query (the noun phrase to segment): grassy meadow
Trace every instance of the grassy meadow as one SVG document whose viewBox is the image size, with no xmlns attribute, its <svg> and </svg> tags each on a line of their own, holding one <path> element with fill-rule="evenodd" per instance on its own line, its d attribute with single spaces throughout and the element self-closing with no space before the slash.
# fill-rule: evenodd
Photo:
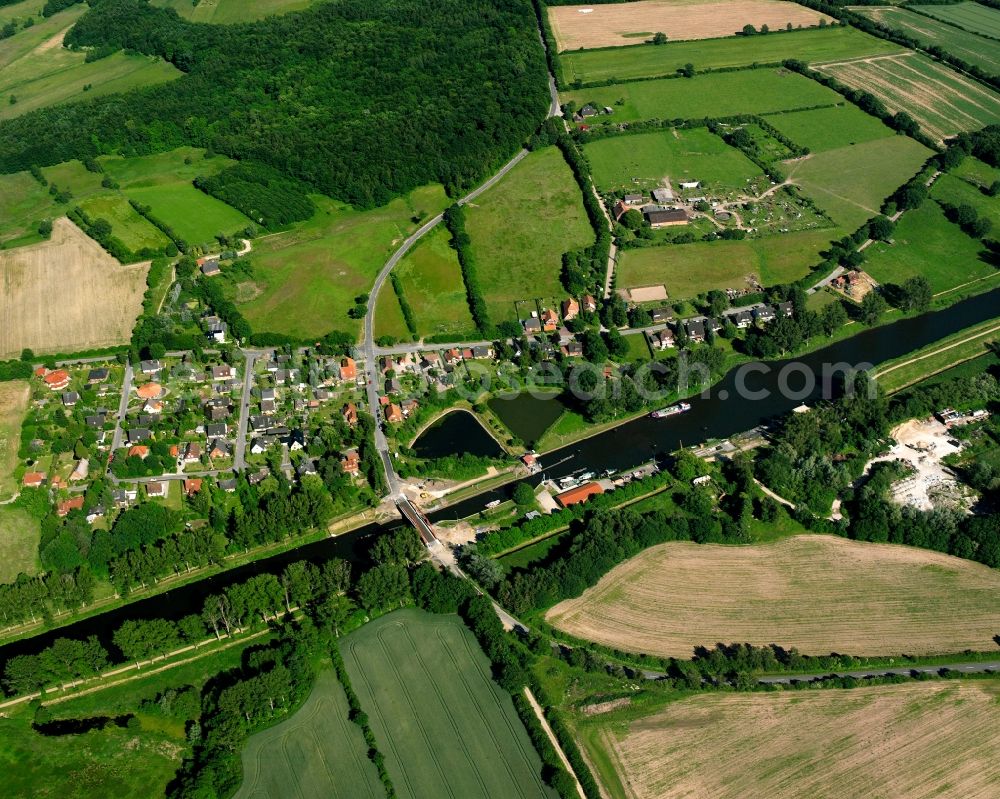
<svg viewBox="0 0 1000 799">
<path fill-rule="evenodd" d="M 540 780 L 540 761 L 508 697 L 491 679 L 489 663 L 471 634 L 458 617 L 436 616 L 409 609 L 398 611 L 371 622 L 343 639 L 341 649 L 353 686 L 367 714 L 400 799 L 439 796 L 484 797 L 536 797 L 552 795 Z"/>
<path fill-rule="evenodd" d="M 807 78 L 780 68 L 697 75 L 691 79 L 680 78 L 632 82 L 565 92 L 561 94 L 562 102 L 573 101 L 580 107 L 588 102 L 615 109 L 612 115 L 591 119 L 588 125 L 602 120 L 611 123 L 650 119 L 693 119 L 741 114 L 759 114 L 838 103 L 842 99 L 835 92 Z"/>
<path fill-rule="evenodd" d="M 784 283 L 801 278 L 819 260 L 818 253 L 840 234 L 833 229 L 789 233 L 737 241 L 716 241 L 626 250 L 620 253 L 617 273 L 618 285 L 624 288 L 651 285 L 665 285 L 671 300 L 690 298 L 713 289 L 748 288 L 747 277 L 752 274 L 764 285 Z"/>
<path fill-rule="evenodd" d="M 612 80 L 627 80 L 671 75 L 689 63 L 702 70 L 749 66 L 755 63 L 778 63 L 789 58 L 812 62 L 830 61 L 900 52 L 902 47 L 850 27 L 830 27 L 796 31 L 789 35 L 779 35 L 668 42 L 665 46 L 641 45 L 565 52 L 559 56 L 566 82 L 580 81 L 584 83 Z"/>
<path fill-rule="evenodd" d="M 847 62 L 818 68 L 852 88 L 866 91 L 880 99 L 891 112 L 905 111 L 919 123 L 923 132 L 932 138 L 940 140 L 964 131 L 976 130 L 986 125 L 1000 122 L 1000 94 L 923 55 L 912 53 L 895 58 L 886 58 L 865 62 Z"/>
<path fill-rule="evenodd" d="M 883 201 L 918 172 L 931 154 L 930 150 L 908 137 L 895 136 L 890 138 L 881 138 L 818 153 L 784 164 L 787 177 L 802 188 L 807 195 L 838 224 L 852 230 L 879 213 Z"/>
<path fill-rule="evenodd" d="M 993 227 L 993 237 L 1000 235 L 1000 197 L 991 197 L 987 195 L 976 185 L 953 174 L 940 175 L 931 190 L 931 198 L 954 206 L 969 205 L 975 208 L 979 215 L 991 220 Z"/>
<path fill-rule="evenodd" d="M 914 7 L 922 12 L 964 29 L 977 32 L 994 39 L 1000 39 L 1000 11 L 974 2 L 961 2 L 956 4 L 944 5 L 918 5 Z"/>
<path fill-rule="evenodd" d="M 902 8 L 889 8 L 874 7 L 858 9 L 858 13 L 912 37 L 926 47 L 936 46 L 970 64 L 976 65 L 992 74 L 1000 73 L 1000 41 L 980 36 L 974 30 L 988 33 L 988 29 L 966 25 L 967 30 Z M 992 15 L 996 22 L 1000 22 L 1000 14 L 979 4 L 970 2 L 947 7 L 930 6 L 916 7 L 926 14 L 942 18 L 961 5 Z M 989 35 L 1000 36 L 999 32 Z"/>
<path fill-rule="evenodd" d="M 832 107 L 770 115 L 766 120 L 795 143 L 816 153 L 874 140 L 894 137 L 895 133 L 878 119 L 862 111 L 852 104 L 845 103 Z"/>
<path fill-rule="evenodd" d="M 37 232 L 38 224 L 43 220 L 65 211 L 56 211 L 55 204 L 45 188 L 34 179 L 28 171 L 0 175 L 0 249 L 6 246 L 17 246 L 35 243 L 42 240 Z"/>
<path fill-rule="evenodd" d="M 600 191 L 623 189 L 650 191 L 668 177 L 674 184 L 686 180 L 700 180 L 705 186 L 737 189 L 745 186 L 747 181 L 762 174 L 761 169 L 737 149 L 729 146 L 718 136 L 703 128 L 658 131 L 601 139 L 585 144 L 584 150 L 591 164 L 594 181 Z"/>
<path fill-rule="evenodd" d="M 563 295 L 560 278 L 563 252 L 592 244 L 594 236 L 583 207 L 579 188 L 559 150 L 553 146 L 532 153 L 511 170 L 505 178 L 466 207 L 466 228 L 471 240 L 480 284 L 494 322 L 515 318 L 514 301 Z"/>
<path fill-rule="evenodd" d="M 0 505 L 0 583 L 13 583 L 19 574 L 33 575 L 39 573 L 38 546 L 40 538 L 40 522 L 26 511 L 12 505 Z"/>
<path fill-rule="evenodd" d="M 333 799 L 382 799 L 385 794 L 374 764 L 367 758 L 367 748 L 360 728 L 348 719 L 349 710 L 345 693 L 333 670 L 329 668 L 320 673 L 307 700 L 292 717 L 251 737 L 242 753 L 245 777 L 234 799 L 282 799 L 288 796 L 321 796 Z"/>
<path fill-rule="evenodd" d="M 234 234 L 252 225 L 252 221 L 234 208 L 219 200 L 198 190 L 192 184 L 179 182 L 149 188 L 127 189 L 125 193 L 127 197 L 151 208 L 152 215 L 172 228 L 182 239 L 191 244 L 212 243 L 216 234 Z"/>
<path fill-rule="evenodd" d="M 443 225 L 439 226 L 421 239 L 395 269 L 415 318 L 419 335 L 423 337 L 450 333 L 459 338 L 478 337 L 469 309 L 461 271 L 456 252 L 449 244 L 450 235 Z M 390 334 L 402 338 L 409 335 L 392 286 L 387 282 L 380 295 L 376 321 L 376 335 Z M 383 323 L 383 309 L 387 315 Z"/>
<path fill-rule="evenodd" d="M 134 252 L 146 248 L 160 249 L 168 244 L 169 240 L 162 232 L 134 210 L 125 197 L 117 194 L 91 198 L 78 205 L 93 219 L 102 218 L 110 222 L 115 235 L 123 244 Z"/>
<path fill-rule="evenodd" d="M 312 218 L 285 231 L 256 241 L 252 258 L 254 279 L 228 287 L 231 295 L 255 330 L 280 333 L 303 338 L 319 337 L 335 329 L 358 333 L 362 322 L 346 316 L 356 296 L 368 292 L 380 267 L 405 238 L 418 227 L 414 216 L 428 217 L 439 213 L 449 202 L 441 186 L 426 186 L 379 208 L 361 212 L 324 197 L 314 197 L 318 210 Z"/>
<path fill-rule="evenodd" d="M 182 17 L 194 22 L 218 24 L 230 24 L 254 21 L 268 16 L 277 15 L 307 8 L 314 0 L 255 0 L 251 2 L 244 0 L 181 0 L 156 0 L 151 4 L 174 9 Z"/>
<path fill-rule="evenodd" d="M 934 293 L 942 292 L 960 285 L 995 274 L 997 270 L 982 258 L 983 246 L 946 219 L 943 212 L 936 203 L 927 201 L 917 209 L 905 213 L 900 219 L 893 236 L 893 243 L 877 242 L 868 248 L 864 269 L 881 283 L 901 284 L 909 277 L 923 274 L 928 280 Z"/>
<path fill-rule="evenodd" d="M 30 396 L 30 385 L 23 380 L 0 382 L 0 500 L 4 500 L 14 495 L 18 487 L 14 477 L 14 471 L 18 462 L 17 454 L 20 444 L 21 426 L 26 413 Z"/>
</svg>

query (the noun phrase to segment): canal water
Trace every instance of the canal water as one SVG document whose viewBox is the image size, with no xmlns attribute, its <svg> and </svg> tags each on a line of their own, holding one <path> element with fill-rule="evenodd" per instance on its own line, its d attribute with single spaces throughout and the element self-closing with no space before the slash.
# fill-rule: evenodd
<svg viewBox="0 0 1000 799">
<path fill-rule="evenodd" d="M 756 365 L 756 371 L 744 380 L 746 389 L 767 394 L 759 399 L 742 398 L 740 388 L 745 366 L 734 369 L 709 391 L 707 398 L 692 398 L 690 412 L 659 420 L 644 417 L 545 455 L 542 460 L 547 478 L 557 478 L 581 471 L 624 470 L 686 446 L 747 431 L 820 397 L 823 388 L 819 379 L 811 392 L 789 397 L 781 393 L 780 376 L 785 365 L 796 362 L 798 375 L 787 382 L 793 389 L 803 385 L 803 375 L 822 375 L 825 364 L 875 365 L 901 356 L 961 330 L 1000 315 L 1000 289 L 961 301 L 950 307 L 863 332 L 808 355 L 784 361 Z M 336 538 L 326 539 L 212 577 L 37 636 L 0 647 L 0 663 L 17 654 L 38 652 L 58 637 L 84 638 L 92 634 L 109 644 L 111 632 L 128 619 L 158 617 L 177 619 L 190 613 L 200 613 L 206 596 L 260 572 L 278 572 L 295 560 L 322 561 L 337 555 L 363 568 L 372 538 L 392 528 L 373 524 Z M 432 522 L 477 514 L 491 500 L 509 498 L 511 487 L 488 491 L 428 516 Z M 536 483 L 543 477 L 540 473 L 531 479 Z"/>
<path fill-rule="evenodd" d="M 446 414 L 420 434 L 411 448 L 419 458 L 434 459 L 459 454 L 467 454 L 483 457 L 500 457 L 504 451 L 490 433 L 484 428 L 473 414 L 464 410 L 456 410 Z"/>
</svg>

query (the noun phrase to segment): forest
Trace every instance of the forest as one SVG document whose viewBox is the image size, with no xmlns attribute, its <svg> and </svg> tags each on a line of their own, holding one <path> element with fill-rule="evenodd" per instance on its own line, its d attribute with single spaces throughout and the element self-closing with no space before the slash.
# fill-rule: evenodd
<svg viewBox="0 0 1000 799">
<path fill-rule="evenodd" d="M 362 207 L 378 206 L 418 186 L 439 181 L 453 194 L 476 183 L 518 149 L 544 118 L 548 102 L 544 56 L 531 3 L 527 0 L 419 3 L 414 0 L 368 0 L 362 3 L 327 2 L 301 12 L 227 27 L 187 23 L 172 10 L 153 7 L 142 0 L 96 0 L 64 41 L 70 48 L 119 48 L 162 57 L 186 73 L 173 82 L 81 103 L 38 110 L 0 124 L 0 172 L 12 172 L 115 151 L 134 156 L 189 144 L 264 164 L 332 196 Z"/>
</svg>

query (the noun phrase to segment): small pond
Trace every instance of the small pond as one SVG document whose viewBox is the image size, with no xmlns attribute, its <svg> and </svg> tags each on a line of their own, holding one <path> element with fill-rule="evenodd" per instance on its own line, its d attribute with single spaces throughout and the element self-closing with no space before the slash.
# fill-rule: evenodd
<svg viewBox="0 0 1000 799">
<path fill-rule="evenodd" d="M 527 446 L 533 446 L 564 412 L 566 407 L 555 393 L 547 397 L 543 395 L 534 396 L 530 393 L 524 392 L 510 398 L 494 397 L 488 403 L 489 407 L 506 426 Z"/>
<path fill-rule="evenodd" d="M 494 438 L 484 428 L 472 413 L 462 410 L 448 412 L 419 435 L 411 448 L 419 458 L 434 459 L 454 455 L 469 454 L 482 457 L 498 457 L 503 454 L 503 450 Z"/>
</svg>

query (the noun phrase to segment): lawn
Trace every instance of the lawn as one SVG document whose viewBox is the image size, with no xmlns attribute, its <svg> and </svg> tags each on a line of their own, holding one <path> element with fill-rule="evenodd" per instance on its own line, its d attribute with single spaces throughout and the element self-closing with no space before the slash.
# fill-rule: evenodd
<svg viewBox="0 0 1000 799">
<path fill-rule="evenodd" d="M 245 0 L 180 0 L 156 0 L 153 5 L 172 8 L 181 16 L 194 22 L 221 24 L 228 24 L 254 21 L 265 17 L 303 9 L 312 4 L 313 0 L 254 0 L 250 3 Z"/>
<path fill-rule="evenodd" d="M 758 36 L 695 41 L 678 41 L 659 46 L 646 45 L 566 52 L 559 56 L 566 82 L 579 80 L 585 83 L 609 80 L 624 80 L 671 75 L 689 63 L 702 70 L 748 66 L 754 63 L 779 63 L 786 59 L 797 59 L 808 62 L 833 61 L 902 51 L 901 47 L 851 27 L 830 27 L 797 31 L 790 35 Z"/>
<path fill-rule="evenodd" d="M 146 248 L 161 249 L 169 243 L 169 239 L 158 229 L 135 211 L 124 196 L 116 194 L 92 198 L 80 203 L 80 207 L 93 219 L 102 218 L 111 223 L 114 236 L 133 252 Z"/>
<path fill-rule="evenodd" d="M 74 52 L 60 47 L 63 35 L 87 9 L 86 4 L 78 4 L 47 18 L 41 18 L 31 27 L 19 30 L 15 35 L 0 42 L 0 120 L 14 117 L 42 107 L 65 102 L 86 100 L 94 97 L 167 81 L 180 76 L 181 72 L 162 59 L 140 55 L 126 55 L 121 52 L 86 64 L 84 52 Z"/>
<path fill-rule="evenodd" d="M 751 179 L 762 174 L 761 170 L 740 151 L 728 145 L 718 136 L 702 127 L 619 136 L 596 140 L 585 145 L 584 150 L 591 164 L 594 181 L 599 190 L 606 192 L 620 189 L 649 190 L 658 186 L 668 177 L 674 184 L 686 180 L 699 180 L 708 188 L 742 188 Z"/>
<path fill-rule="evenodd" d="M 795 143 L 816 153 L 874 140 L 892 137 L 897 135 L 878 119 L 865 113 L 852 104 L 846 103 L 834 107 L 772 115 L 766 120 Z"/>
<path fill-rule="evenodd" d="M 992 236 L 1000 235 L 1000 197 L 990 197 L 982 192 L 977 186 L 952 174 L 944 174 L 939 177 L 932 188 L 931 193 L 932 198 L 953 206 L 970 205 L 975 208 L 979 215 L 990 219 L 993 225 Z"/>
<path fill-rule="evenodd" d="M 198 245 L 214 242 L 216 234 L 230 235 L 241 231 L 252 224 L 251 220 L 235 209 L 223 202 L 198 190 L 191 183 L 178 182 L 145 188 L 125 188 L 125 196 L 150 207 L 152 215 L 172 228 L 180 238 L 191 244 Z"/>
<path fill-rule="evenodd" d="M 438 616 L 407 609 L 379 618 L 346 637 L 342 645 L 343 656 L 353 685 L 368 716 L 397 793 L 401 799 L 448 796 L 470 799 L 477 797 L 543 797 L 552 795 L 540 780 L 540 762 L 508 696 L 491 680 L 489 662 L 459 618 L 452 616 Z"/>
<path fill-rule="evenodd" d="M 40 536 L 40 522 L 26 511 L 12 505 L 0 505 L 0 583 L 13 583 L 19 574 L 35 575 L 39 572 L 38 547 Z"/>
<path fill-rule="evenodd" d="M 976 30 L 995 37 L 1000 36 L 1000 31 L 991 34 L 987 29 L 977 24 L 963 24 L 969 30 L 963 30 L 952 25 L 900 8 L 859 8 L 856 12 L 906 34 L 927 47 L 936 46 L 970 64 L 976 65 L 991 74 L 1000 74 L 1000 44 L 997 40 L 977 35 Z M 915 6 L 921 11 L 946 20 L 954 11 L 973 9 L 976 15 L 990 15 L 993 21 L 1000 23 L 1000 14 L 977 3 L 968 2 L 945 7 L 931 6 Z"/>
<path fill-rule="evenodd" d="M 863 268 L 879 282 L 901 284 L 908 278 L 917 275 L 926 276 L 935 294 L 975 280 L 995 274 L 996 268 L 982 259 L 983 246 L 948 221 L 937 203 L 928 201 L 915 210 L 906 212 L 900 220 L 895 231 L 892 244 L 880 242 L 874 244 L 866 250 L 867 259 Z"/>
<path fill-rule="evenodd" d="M 931 154 L 930 150 L 908 137 L 895 136 L 891 138 L 877 139 L 822 152 L 784 164 L 787 177 L 802 187 L 805 193 L 838 224 L 852 230 L 879 213 L 883 201 L 916 174 Z"/>
<path fill-rule="evenodd" d="M 838 652 L 861 656 L 924 655 L 993 650 L 995 629 L 1000 622 L 1000 573 L 981 564 L 931 551 L 898 545 L 855 542 L 833 536 L 801 535 L 765 544 L 737 546 L 672 543 L 652 547 L 615 568 L 578 598 L 563 601 L 546 613 L 549 623 L 575 636 L 613 647 L 665 657 L 690 657 L 695 646 L 734 641 L 796 648 L 804 654 L 821 655 Z"/>
<path fill-rule="evenodd" d="M 568 251 L 586 246 L 594 242 L 594 233 L 586 217 L 579 188 L 560 151 L 553 146 L 531 153 L 494 186 L 466 209 L 466 228 L 471 240 L 478 277 L 493 322 L 516 318 L 514 301 L 560 296 L 564 293 L 560 281 L 562 255 Z"/>
<path fill-rule="evenodd" d="M 1000 743 L 1000 726 L 996 725 L 997 681 L 967 682 L 953 681 L 770 693 L 703 693 L 656 707 L 636 703 L 617 712 L 580 718 L 577 731 L 611 799 L 678 799 L 682 797 L 801 799 L 805 797 L 943 799 L 995 796 L 1000 792 L 1000 763 L 994 755 Z"/>
<path fill-rule="evenodd" d="M 423 337 L 448 333 L 458 338 L 479 338 L 469 310 L 466 293 L 456 252 L 449 244 L 450 235 L 442 224 L 419 241 L 395 269 L 414 315 L 419 334 Z M 403 335 L 408 335 L 392 286 L 387 282 L 380 296 L 376 322 L 377 334 L 387 333 L 395 335 L 390 328 L 397 328 L 402 325 Z M 385 304 L 388 319 L 384 330 L 380 317 Z"/>
<path fill-rule="evenodd" d="M 665 285 L 671 300 L 694 297 L 712 289 L 748 288 L 747 276 L 753 275 L 765 286 L 793 281 L 805 275 L 819 260 L 818 253 L 840 234 L 834 229 L 782 234 L 740 241 L 717 241 L 626 250 L 620 253 L 617 275 L 618 285 L 624 288 L 651 285 Z"/>
<path fill-rule="evenodd" d="M 691 79 L 680 78 L 631 82 L 561 93 L 562 102 L 573 101 L 579 106 L 589 103 L 614 108 L 611 116 L 593 118 L 611 123 L 649 119 L 695 119 L 743 114 L 762 114 L 793 109 L 835 104 L 841 101 L 840 95 L 808 78 L 786 70 L 770 68 L 699 75 Z"/>
<path fill-rule="evenodd" d="M 923 132 L 932 138 L 940 140 L 963 131 L 972 131 L 1000 121 L 1000 95 L 980 84 L 921 54 L 910 54 L 892 58 L 884 58 L 866 62 L 847 62 L 818 68 L 852 88 L 867 91 L 880 99 L 891 112 L 906 111 L 919 123 Z"/>
<path fill-rule="evenodd" d="M 418 188 L 407 197 L 394 200 L 386 206 L 366 211 L 358 211 L 323 197 L 314 197 L 318 210 L 313 217 L 287 231 L 258 240 L 253 253 L 254 281 L 230 287 L 232 295 L 255 330 L 279 333 L 301 338 L 320 337 L 335 329 L 358 333 L 362 322 L 349 318 L 346 313 L 354 304 L 354 298 L 370 290 L 376 274 L 389 256 L 418 225 L 413 218 L 419 214 L 421 219 L 438 214 L 449 202 L 440 185 Z"/>
<path fill-rule="evenodd" d="M 250 738 L 242 754 L 244 770 L 243 782 L 234 799 L 283 799 L 290 796 L 305 797 L 330 797 L 334 799 L 381 799 L 385 795 L 374 764 L 367 758 L 367 748 L 360 728 L 348 719 L 349 709 L 344 691 L 331 668 L 320 673 L 307 700 L 291 718 Z"/>
<path fill-rule="evenodd" d="M 980 4 L 976 2 L 963 2 L 946 6 L 932 5 L 914 5 L 916 9 L 969 31 L 974 31 L 995 40 L 1000 38 L 1000 14 L 997 10 Z"/>
<path fill-rule="evenodd" d="M 0 382 L 0 500 L 4 500 L 12 496 L 18 489 L 13 477 L 14 470 L 17 465 L 21 426 L 27 409 L 30 395 L 30 386 L 24 381 Z"/>
</svg>

